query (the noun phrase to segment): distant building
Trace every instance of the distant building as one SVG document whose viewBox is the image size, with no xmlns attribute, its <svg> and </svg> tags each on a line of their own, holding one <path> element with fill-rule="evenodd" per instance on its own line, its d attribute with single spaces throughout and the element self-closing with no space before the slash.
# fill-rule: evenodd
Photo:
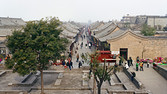
<svg viewBox="0 0 167 94">
<path fill-rule="evenodd" d="M 5 44 L 6 38 L 8 35 L 12 35 L 12 32 L 15 30 L 22 29 L 22 27 L 26 25 L 25 21 L 24 21 L 20 18 L 14 18 L 4 17 L 0 17 L 0 54 L 4 56 L 6 56 L 9 52 L 9 51 L 6 46 Z"/>
<path fill-rule="evenodd" d="M 130 28 L 134 30 L 140 30 L 143 24 L 146 24 L 150 26 L 155 28 L 157 30 L 163 30 L 165 26 L 166 28 L 167 26 L 167 16 L 149 16 L 145 15 L 131 16 L 128 14 L 127 16 L 123 16 L 120 23 L 120 26 L 126 28 Z"/>
<path fill-rule="evenodd" d="M 158 30 L 163 30 L 164 27 L 167 27 L 167 16 L 147 16 L 147 20 L 146 24 L 152 27 L 153 27 Z"/>
</svg>

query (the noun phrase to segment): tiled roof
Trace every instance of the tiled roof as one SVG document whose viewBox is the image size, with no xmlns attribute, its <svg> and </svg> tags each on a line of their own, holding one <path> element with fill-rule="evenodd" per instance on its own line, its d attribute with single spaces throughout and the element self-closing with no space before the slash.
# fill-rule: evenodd
<svg viewBox="0 0 167 94">
<path fill-rule="evenodd" d="M 95 34 L 94 37 L 99 38 L 101 38 L 107 35 L 113 31 L 117 26 L 115 24 L 111 24 L 111 25 L 99 33 Z"/>
<path fill-rule="evenodd" d="M 98 28 L 94 31 L 96 34 L 100 33 L 106 29 L 111 25 L 114 24 L 112 22 L 108 22 L 106 23 L 102 26 Z"/>
<path fill-rule="evenodd" d="M 110 40 L 121 37 L 122 36 L 129 32 L 130 33 L 138 37 L 140 37 L 144 39 L 167 39 L 167 36 L 144 36 L 140 34 L 138 34 L 130 30 L 127 30 L 123 32 L 115 35 L 109 39 L 106 40 Z M 116 33 L 116 32 L 115 31 L 115 33 Z"/>
<path fill-rule="evenodd" d="M 20 18 L 14 18 L 4 17 L 0 17 L 0 26 L 24 26 L 26 23 Z"/>
<path fill-rule="evenodd" d="M 115 37 L 119 35 L 120 35 L 126 31 L 120 29 L 107 35 L 104 37 L 98 39 L 101 41 L 105 41 Z"/>
</svg>

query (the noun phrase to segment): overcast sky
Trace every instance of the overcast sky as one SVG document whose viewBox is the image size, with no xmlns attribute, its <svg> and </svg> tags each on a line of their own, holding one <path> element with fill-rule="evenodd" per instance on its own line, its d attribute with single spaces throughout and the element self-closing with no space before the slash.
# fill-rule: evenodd
<svg viewBox="0 0 167 94">
<path fill-rule="evenodd" d="M 53 16 L 57 17 L 62 21 L 71 21 L 84 22 L 88 22 L 88 20 L 95 21 L 104 21 L 119 20 L 124 16 L 127 14 L 134 15 L 158 15 L 165 16 L 167 13 L 167 0 L 0 0 L 0 17 L 6 17 L 21 18 L 26 21 L 31 20 L 38 20 L 49 16 Z"/>
</svg>

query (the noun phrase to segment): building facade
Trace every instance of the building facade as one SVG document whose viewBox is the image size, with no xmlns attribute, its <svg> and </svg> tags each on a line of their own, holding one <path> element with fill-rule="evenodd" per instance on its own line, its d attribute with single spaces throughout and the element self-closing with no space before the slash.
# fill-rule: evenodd
<svg viewBox="0 0 167 94">
<path fill-rule="evenodd" d="M 125 32 L 120 35 L 117 36 L 111 39 L 110 39 L 107 41 L 110 45 L 110 50 L 113 51 L 119 51 L 121 56 L 123 56 L 126 60 L 128 57 L 132 57 L 133 60 L 136 60 L 136 57 L 139 56 L 141 58 L 145 58 L 143 59 L 149 58 L 154 59 L 152 58 L 159 57 L 167 57 L 167 38 L 166 36 L 162 37 L 147 37 L 136 34 L 133 32 L 129 30 Z"/>
<path fill-rule="evenodd" d="M 137 29 L 141 29 L 143 24 L 147 24 L 148 26 L 153 27 L 157 30 L 164 30 L 165 27 L 167 27 L 167 16 L 153 16 L 143 15 L 131 16 L 128 14 L 127 16 L 123 16 L 121 20 L 121 26 L 123 27 L 127 27 L 135 30 Z"/>
<path fill-rule="evenodd" d="M 167 16 L 148 16 L 147 19 L 147 23 L 146 21 L 147 25 L 148 25 L 155 28 L 157 30 L 163 30 L 164 27 L 167 27 Z"/>
</svg>

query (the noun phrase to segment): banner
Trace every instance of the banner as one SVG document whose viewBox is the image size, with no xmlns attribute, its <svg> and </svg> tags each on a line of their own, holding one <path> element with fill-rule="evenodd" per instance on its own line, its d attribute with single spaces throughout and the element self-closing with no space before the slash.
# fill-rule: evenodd
<svg viewBox="0 0 167 94">
<path fill-rule="evenodd" d="M 121 53 L 118 51 L 111 51 L 111 54 L 116 54 L 117 55 Z"/>
</svg>

